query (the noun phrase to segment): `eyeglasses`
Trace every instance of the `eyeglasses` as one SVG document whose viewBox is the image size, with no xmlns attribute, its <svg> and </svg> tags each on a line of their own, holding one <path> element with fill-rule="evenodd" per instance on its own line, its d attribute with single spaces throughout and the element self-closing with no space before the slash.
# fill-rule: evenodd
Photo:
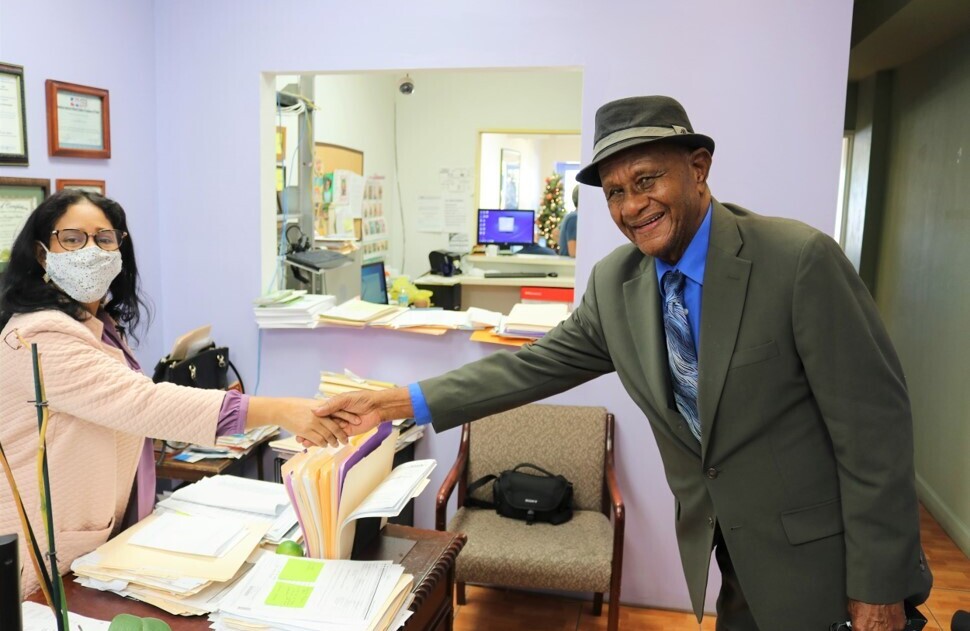
<svg viewBox="0 0 970 631">
<path fill-rule="evenodd" d="M 79 250 L 87 245 L 89 237 L 94 237 L 94 243 L 104 251 L 115 251 L 119 249 L 123 240 L 128 234 L 120 230 L 110 229 L 104 229 L 92 234 L 86 233 L 79 229 L 64 229 L 62 230 L 53 230 L 51 234 L 55 236 L 60 246 L 69 251 Z"/>
</svg>

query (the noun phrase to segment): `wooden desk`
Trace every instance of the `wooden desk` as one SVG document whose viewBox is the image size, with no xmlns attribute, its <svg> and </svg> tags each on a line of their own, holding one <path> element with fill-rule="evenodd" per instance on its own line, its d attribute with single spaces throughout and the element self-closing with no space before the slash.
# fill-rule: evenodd
<svg viewBox="0 0 970 631">
<path fill-rule="evenodd" d="M 414 600 L 410 608 L 414 613 L 405 626 L 405 631 L 452 631 L 454 614 L 453 607 L 455 564 L 456 558 L 466 543 L 466 535 L 417 529 L 404 526 L 388 525 L 383 532 L 386 536 L 415 541 L 414 545 L 401 562 L 406 572 L 414 576 Z M 206 616 L 186 617 L 174 616 L 147 604 L 123 598 L 112 593 L 85 588 L 74 582 L 74 574 L 68 574 L 64 579 L 67 601 L 70 610 L 81 615 L 108 621 L 120 613 L 128 613 L 141 617 L 154 617 L 163 620 L 175 631 L 208 631 L 209 624 Z M 380 548 L 379 540 L 364 553 L 363 558 L 377 558 Z M 44 604 L 43 595 L 38 589 L 27 599 Z"/>
<path fill-rule="evenodd" d="M 156 475 L 159 478 L 189 482 L 195 482 L 203 478 L 226 473 L 237 465 L 241 470 L 251 458 L 256 457 L 258 479 L 265 480 L 263 463 L 264 455 L 267 444 L 278 436 L 279 431 L 264 437 L 246 450 L 240 458 L 226 458 L 204 459 L 194 463 L 177 461 L 172 458 L 181 451 L 168 452 L 160 465 L 158 461 L 159 449 L 155 451 Z"/>
</svg>

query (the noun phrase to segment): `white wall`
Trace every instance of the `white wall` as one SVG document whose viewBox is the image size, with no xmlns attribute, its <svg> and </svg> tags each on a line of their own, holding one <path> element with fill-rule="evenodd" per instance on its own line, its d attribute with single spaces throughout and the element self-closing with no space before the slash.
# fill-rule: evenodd
<svg viewBox="0 0 970 631">
<path fill-rule="evenodd" d="M 406 217 L 414 217 L 418 196 L 440 194 L 439 169 L 446 167 L 468 167 L 474 174 L 478 159 L 479 132 L 491 130 L 571 130 L 579 128 L 581 120 L 582 74 L 576 71 L 558 70 L 508 70 L 503 71 L 419 71 L 410 73 L 416 84 L 416 91 L 408 97 L 397 95 L 401 193 Z M 414 221 L 406 221 L 405 271 L 413 276 L 428 270 L 428 251 L 447 247 L 447 235 L 418 232 Z M 520 207 L 527 210 L 538 199 L 540 180 L 539 151 L 525 143 L 513 143 L 507 147 L 523 151 L 520 196 Z M 473 189 L 468 196 L 468 233 L 474 241 L 477 204 Z M 497 157 L 491 168 L 495 181 L 483 181 L 483 186 L 495 191 L 497 196 L 499 163 Z M 392 248 L 392 260 L 397 266 L 402 258 Z"/>
</svg>

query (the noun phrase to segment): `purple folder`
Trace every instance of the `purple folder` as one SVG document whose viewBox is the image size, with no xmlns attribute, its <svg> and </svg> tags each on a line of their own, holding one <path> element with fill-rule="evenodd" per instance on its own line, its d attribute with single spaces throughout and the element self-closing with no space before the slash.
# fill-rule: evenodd
<svg viewBox="0 0 970 631">
<path fill-rule="evenodd" d="M 340 464 L 338 472 L 338 505 L 341 498 L 344 481 L 348 472 L 353 466 L 375 450 L 390 434 L 394 429 L 392 423 L 388 422 L 384 422 L 379 425 L 376 433 L 359 446 L 358 449 Z"/>
</svg>

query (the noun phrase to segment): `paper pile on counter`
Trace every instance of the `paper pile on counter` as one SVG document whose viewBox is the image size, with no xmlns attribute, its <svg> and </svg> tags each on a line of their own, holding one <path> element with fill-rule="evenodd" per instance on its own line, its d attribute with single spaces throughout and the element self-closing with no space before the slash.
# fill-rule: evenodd
<svg viewBox="0 0 970 631">
<path fill-rule="evenodd" d="M 318 316 L 321 323 L 349 326 L 362 327 L 370 322 L 392 313 L 400 311 L 399 307 L 383 304 L 370 303 L 356 298 L 339 305 L 333 307 Z"/>
<path fill-rule="evenodd" d="M 500 327 L 496 330 L 496 334 L 511 337 L 521 337 L 535 339 L 541 338 L 561 322 L 569 317 L 569 310 L 567 305 L 563 303 L 545 303 L 529 304 L 519 303 L 514 305 L 509 315 L 504 318 Z"/>
<path fill-rule="evenodd" d="M 325 295 L 303 294 L 305 295 L 288 296 L 281 302 L 274 302 L 267 304 L 255 304 L 253 311 L 259 328 L 269 329 L 274 328 L 315 328 L 318 324 L 320 315 L 335 306 L 336 300 L 335 296 Z"/>
<path fill-rule="evenodd" d="M 408 611 L 413 577 L 404 573 L 402 566 L 386 561 L 367 562 L 357 561 L 326 561 L 265 554 L 222 601 L 217 611 L 208 617 L 215 631 L 266 629 L 297 631 L 392 631 L 401 627 L 410 615 Z"/>
</svg>

